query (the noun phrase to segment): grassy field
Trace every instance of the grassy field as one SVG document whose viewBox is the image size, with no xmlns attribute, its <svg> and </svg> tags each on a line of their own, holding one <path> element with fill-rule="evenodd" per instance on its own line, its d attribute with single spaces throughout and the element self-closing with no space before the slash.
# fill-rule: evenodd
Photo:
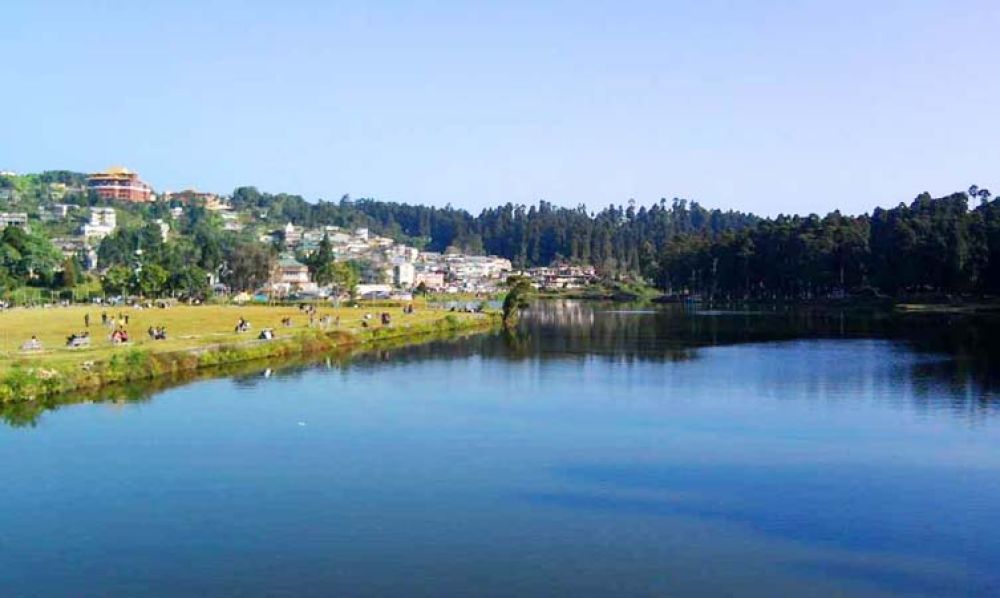
<svg viewBox="0 0 1000 598">
<path fill-rule="evenodd" d="M 87 361 L 107 361 L 117 353 L 137 348 L 153 353 L 166 353 L 253 340 L 262 328 L 273 328 L 277 339 L 294 336 L 308 330 L 309 317 L 294 306 L 267 306 L 259 305 L 237 306 L 206 305 L 143 309 L 117 307 L 85 306 L 13 309 L 0 313 L 0 376 L 14 365 L 55 367 L 69 366 Z M 316 316 L 316 321 L 327 315 L 340 319 L 340 325 L 328 328 L 356 334 L 363 331 L 362 323 L 367 312 L 374 315 L 369 325 L 379 329 L 378 314 L 388 312 L 392 317 L 392 328 L 419 327 L 437 322 L 450 315 L 461 318 L 472 317 L 465 314 L 449 314 L 443 311 L 417 308 L 414 314 L 404 314 L 400 307 L 362 307 L 319 307 Z M 101 325 L 102 310 L 111 318 L 128 315 L 130 342 L 126 345 L 113 346 L 110 340 L 111 329 Z M 91 344 L 89 348 L 66 348 L 66 336 L 86 330 L 90 332 Z M 24 352 L 19 347 L 34 334 L 44 346 L 42 351 Z M 167 340 L 152 340 L 146 332 L 151 327 L 166 327 Z M 241 316 L 252 324 L 250 332 L 238 334 L 233 331 Z M 282 327 L 281 319 L 291 317 L 292 327 Z M 90 314 L 90 328 L 85 327 L 85 314 Z"/>
</svg>

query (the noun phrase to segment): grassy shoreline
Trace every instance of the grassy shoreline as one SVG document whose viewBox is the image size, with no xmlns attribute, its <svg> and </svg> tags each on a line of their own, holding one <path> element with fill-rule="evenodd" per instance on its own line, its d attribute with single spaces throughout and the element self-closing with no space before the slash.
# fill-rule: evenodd
<svg viewBox="0 0 1000 598">
<path fill-rule="evenodd" d="M 361 325 L 365 311 L 351 309 L 338 313 L 345 321 L 334 330 L 323 330 L 304 326 L 294 329 L 275 328 L 279 336 L 272 340 L 253 340 L 222 332 L 207 330 L 201 335 L 188 335 L 174 343 L 139 342 L 131 346 L 112 347 L 101 345 L 90 349 L 51 351 L 45 354 L 6 354 L 0 361 L 0 404 L 32 401 L 48 396 L 181 374 L 230 364 L 267 359 L 277 359 L 362 348 L 386 342 L 425 339 L 429 336 L 488 329 L 496 325 L 497 319 L 495 315 L 453 313 L 437 310 L 423 310 L 419 317 L 407 319 L 393 313 L 396 323 L 389 326 L 365 327 Z M 250 314 L 266 328 L 272 319 L 279 321 L 295 311 L 291 308 L 258 308 Z M 197 312 L 215 320 L 238 313 L 225 307 L 176 308 L 186 313 L 172 312 L 170 319 L 174 325 L 192 310 L 215 310 L 210 313 Z M 0 322 L 10 332 L 8 312 Z M 80 309 L 73 309 L 70 315 L 82 317 Z M 167 319 L 163 312 L 152 312 L 161 320 Z"/>
<path fill-rule="evenodd" d="M 0 422 L 14 428 L 35 426 L 44 414 L 61 408 L 78 404 L 121 404 L 143 402 L 166 390 L 202 380 L 226 377 L 243 378 L 275 375 L 280 377 L 304 367 L 311 367 L 325 363 L 326 367 L 342 366 L 358 355 L 401 349 L 438 341 L 450 341 L 467 336 L 480 334 L 492 327 L 485 321 L 483 326 L 464 324 L 457 329 L 374 338 L 354 345 L 339 345 L 330 351 L 315 353 L 300 353 L 279 359 L 265 358 L 227 363 L 190 370 L 178 370 L 147 379 L 127 381 L 96 387 L 77 388 L 67 392 L 37 396 L 34 400 L 0 403 Z"/>
</svg>

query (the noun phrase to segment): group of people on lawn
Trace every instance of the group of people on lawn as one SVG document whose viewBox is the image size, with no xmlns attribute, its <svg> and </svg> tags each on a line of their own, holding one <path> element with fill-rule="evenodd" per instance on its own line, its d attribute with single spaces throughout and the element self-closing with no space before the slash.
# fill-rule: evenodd
<svg viewBox="0 0 1000 598">
<path fill-rule="evenodd" d="M 128 314 L 119 313 L 116 317 L 111 316 L 106 312 L 101 312 L 101 325 L 112 330 L 108 338 L 115 345 L 126 343 L 130 341 L 128 326 L 130 318 Z M 91 314 L 85 313 L 84 318 L 85 331 L 75 332 L 66 337 L 65 347 L 72 348 L 89 347 L 91 338 L 89 329 L 91 324 Z M 43 349 L 42 342 L 33 334 L 30 339 L 21 345 L 21 351 L 38 351 Z M 165 326 L 149 327 L 148 333 L 152 340 L 166 340 L 167 336 Z"/>
<path fill-rule="evenodd" d="M 391 315 L 387 312 L 383 312 L 379 315 L 380 321 L 382 326 L 387 326 L 391 324 Z M 370 313 L 366 313 L 362 322 L 362 327 L 367 328 L 370 326 L 369 323 L 374 317 L 374 315 Z M 404 308 L 404 313 L 413 313 L 411 312 L 406 312 L 406 308 Z"/>
<path fill-rule="evenodd" d="M 108 339 L 115 345 L 129 342 L 130 338 L 128 331 L 129 317 L 128 313 L 120 313 L 115 317 L 109 316 L 107 312 L 101 312 L 101 325 L 113 330 Z M 72 348 L 90 346 L 90 332 L 91 316 L 88 312 L 84 316 L 85 331 L 71 334 L 67 337 L 66 346 Z M 167 340 L 167 335 L 165 326 L 150 326 L 147 332 L 151 340 Z M 20 347 L 22 351 L 37 351 L 43 348 L 40 340 L 34 335 Z M 340 317 L 325 315 L 319 321 L 319 326 L 325 329 L 333 325 L 340 325 Z M 316 326 L 316 307 L 303 305 L 299 308 L 309 316 L 309 327 Z M 235 327 L 235 333 L 244 333 L 249 331 L 251 327 L 250 322 L 241 316 Z M 264 328 L 257 337 L 261 340 L 270 340 L 274 338 L 274 331 L 270 328 Z M 379 314 L 382 326 L 391 325 L 391 315 L 387 312 Z M 374 315 L 366 312 L 362 322 L 362 327 L 367 328 Z M 283 327 L 291 327 L 293 322 L 289 316 L 281 319 Z M 403 308 L 403 314 L 415 313 L 411 304 Z"/>
</svg>

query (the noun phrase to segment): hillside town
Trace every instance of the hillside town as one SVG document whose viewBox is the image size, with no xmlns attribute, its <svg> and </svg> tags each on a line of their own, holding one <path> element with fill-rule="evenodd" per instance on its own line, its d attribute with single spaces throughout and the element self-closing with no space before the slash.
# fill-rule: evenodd
<svg viewBox="0 0 1000 598">
<path fill-rule="evenodd" d="M 17 187 L 18 173 L 0 171 L 0 223 L 0 230 L 12 227 L 43 233 L 65 259 L 55 269 L 66 268 L 68 263 L 104 281 L 112 264 L 102 263 L 100 245 L 126 226 L 152 228 L 162 244 L 177 237 L 197 214 L 206 214 L 219 230 L 253 240 L 274 250 L 274 259 L 266 280 L 257 280 L 253 288 L 235 288 L 224 279 L 225 264 L 204 272 L 206 286 L 215 294 L 228 294 L 244 299 L 255 296 L 301 299 L 340 298 L 347 294 L 364 299 L 409 298 L 415 293 L 491 295 L 501 291 L 511 275 L 528 277 L 538 289 L 575 289 L 593 283 L 597 278 L 594 267 L 564 264 L 516 270 L 508 258 L 477 254 L 450 247 L 443 251 L 429 251 L 374 232 L 368 228 L 325 225 L 309 227 L 289 221 L 277 226 L 265 209 L 236 209 L 230 197 L 192 189 L 157 192 L 133 170 L 116 166 L 65 182 L 36 182 L 28 192 Z M 317 279 L 315 268 L 309 265 L 320 250 L 334 262 L 350 264 L 357 274 L 349 289 Z M 143 248 L 137 238 L 136 256 L 141 256 Z M 137 209 L 144 217 L 136 221 Z M 137 269 L 142 260 L 136 257 Z"/>
</svg>

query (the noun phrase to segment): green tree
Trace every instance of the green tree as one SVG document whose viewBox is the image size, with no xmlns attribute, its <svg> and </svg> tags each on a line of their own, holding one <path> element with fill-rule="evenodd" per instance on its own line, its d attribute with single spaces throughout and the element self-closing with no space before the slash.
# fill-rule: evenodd
<svg viewBox="0 0 1000 598">
<path fill-rule="evenodd" d="M 237 291 L 252 291 L 264 285 L 269 281 L 274 268 L 275 258 L 270 249 L 260 243 L 245 243 L 234 246 L 228 257 L 228 268 L 225 273 L 225 279 L 230 288 Z"/>
<path fill-rule="evenodd" d="M 166 287 L 167 282 L 170 276 L 167 270 L 154 262 L 143 266 L 139 274 L 138 287 L 141 294 L 148 297 L 157 297 L 161 295 Z"/>
<path fill-rule="evenodd" d="M 505 329 L 512 329 L 517 323 L 520 316 L 520 311 L 528 306 L 528 298 L 532 291 L 532 287 L 527 279 L 519 277 L 512 277 L 508 282 L 510 289 L 504 299 L 502 306 L 502 322 Z"/>
<path fill-rule="evenodd" d="M 128 294 L 132 289 L 134 285 L 134 274 L 130 269 L 123 265 L 115 265 L 108 269 L 101 281 L 102 288 L 108 295 L 121 295 Z"/>
<path fill-rule="evenodd" d="M 321 286 L 325 286 L 329 284 L 333 281 L 333 273 L 334 269 L 332 265 L 334 257 L 332 250 L 332 246 L 327 235 L 324 236 L 316 250 L 304 260 L 315 282 Z"/>
<path fill-rule="evenodd" d="M 74 257 L 68 257 L 63 261 L 60 279 L 61 286 L 65 288 L 71 288 L 76 285 L 81 275 L 79 263 Z"/>
<path fill-rule="evenodd" d="M 334 262 L 329 265 L 330 271 L 330 281 L 335 291 L 339 294 L 346 294 L 352 297 L 356 294 L 356 288 L 360 279 L 359 273 L 352 263 L 342 261 L 340 262 Z"/>
<path fill-rule="evenodd" d="M 211 291 L 208 279 L 208 273 L 204 270 L 196 266 L 191 266 L 179 270 L 171 271 L 168 286 L 170 290 L 190 298 L 196 298 L 203 299 L 209 296 Z"/>
</svg>

